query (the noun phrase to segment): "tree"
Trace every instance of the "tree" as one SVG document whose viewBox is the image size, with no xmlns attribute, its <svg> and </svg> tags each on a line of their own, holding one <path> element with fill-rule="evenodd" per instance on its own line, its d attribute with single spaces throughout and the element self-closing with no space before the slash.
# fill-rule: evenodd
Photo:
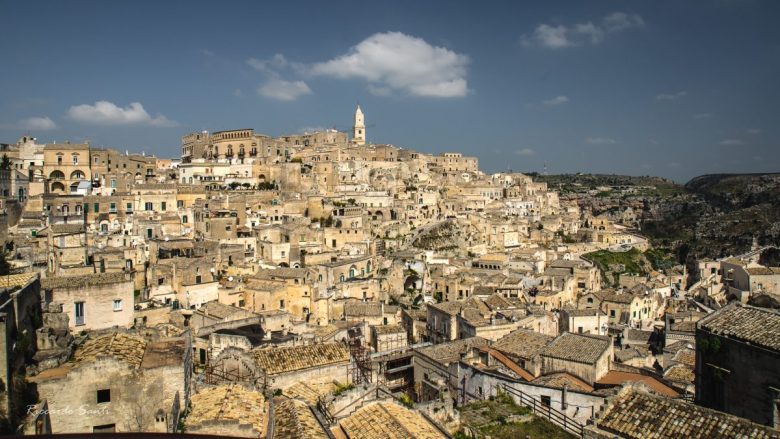
<svg viewBox="0 0 780 439">
<path fill-rule="evenodd" d="M 10 170 L 11 168 L 11 162 L 7 154 L 3 154 L 2 159 L 0 162 L 0 170 Z"/>
<path fill-rule="evenodd" d="M 0 251 L 0 275 L 6 275 L 10 274 L 10 266 L 8 263 L 4 252 Z"/>
</svg>

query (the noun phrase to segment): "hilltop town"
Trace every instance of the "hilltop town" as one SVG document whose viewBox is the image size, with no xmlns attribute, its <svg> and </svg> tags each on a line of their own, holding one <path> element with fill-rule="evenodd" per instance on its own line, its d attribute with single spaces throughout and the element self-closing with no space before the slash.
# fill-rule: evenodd
<svg viewBox="0 0 780 439">
<path fill-rule="evenodd" d="M 602 181 L 591 187 L 513 172 L 484 173 L 477 158 L 454 152 L 430 154 L 370 141 L 364 112 L 356 107 L 351 132 L 332 130 L 272 137 L 247 129 L 183 134 L 180 157 L 165 158 L 67 142 L 41 144 L 28 135 L 0 147 L 0 237 L 5 244 L 0 269 L 0 415 L 4 432 L 23 434 L 118 432 L 188 433 L 261 438 L 505 437 L 672 438 L 746 437 L 769 438 L 780 436 L 780 267 L 765 263 L 766 242 L 754 239 L 748 251 L 692 260 L 656 245 L 658 238 L 644 234 L 645 220 L 664 220 L 651 197 L 678 195 L 668 180 L 647 178 L 641 185 Z"/>
</svg>

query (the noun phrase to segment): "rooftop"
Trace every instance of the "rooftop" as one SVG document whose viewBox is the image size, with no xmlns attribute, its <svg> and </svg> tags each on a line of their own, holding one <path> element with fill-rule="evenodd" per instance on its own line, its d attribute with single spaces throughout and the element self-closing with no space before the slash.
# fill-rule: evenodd
<svg viewBox="0 0 780 439">
<path fill-rule="evenodd" d="M 725 307 L 699 321 L 697 326 L 701 329 L 721 336 L 750 343 L 775 351 L 780 351 L 780 311 L 764 308 L 743 305 L 736 303 Z"/>
<path fill-rule="evenodd" d="M 402 406 L 396 402 L 388 401 L 371 403 L 359 409 L 339 423 L 348 438 L 353 439 L 397 439 L 408 438 L 425 439 L 446 438 L 444 434 L 437 429 L 418 412 Z"/>
<path fill-rule="evenodd" d="M 287 347 L 279 347 L 271 349 L 253 349 L 252 354 L 257 366 L 270 375 L 346 362 L 350 361 L 350 354 L 346 346 L 339 342 Z"/>
<path fill-rule="evenodd" d="M 63 288 L 83 288 L 91 286 L 105 285 L 118 283 L 131 282 L 126 276 L 126 272 L 110 272 L 108 273 L 97 273 L 84 276 L 54 276 L 41 279 L 41 288 L 45 290 Z"/>
<path fill-rule="evenodd" d="M 778 431 L 756 424 L 744 419 L 675 399 L 654 395 L 644 390 L 632 387 L 626 387 L 613 399 L 608 404 L 603 414 L 596 422 L 599 428 L 629 439 L 676 439 L 681 438 L 700 439 L 721 437 L 744 438 L 777 438 Z"/>
<path fill-rule="evenodd" d="M 417 352 L 433 360 L 441 363 L 448 364 L 459 360 L 461 354 L 474 347 L 486 346 L 489 342 L 485 339 L 480 337 L 473 337 L 466 339 L 453 341 L 439 344 L 418 349 Z"/>
<path fill-rule="evenodd" d="M 328 439 L 329 437 L 308 406 L 305 402 L 293 399 L 280 400 L 275 406 L 274 415 L 274 431 L 273 438 L 284 439 Z"/>
<path fill-rule="evenodd" d="M 212 421 L 234 421 L 239 424 L 245 424 L 251 426 L 261 434 L 265 434 L 267 422 L 266 414 L 267 405 L 263 394 L 257 391 L 247 389 L 237 384 L 229 384 L 206 388 L 191 397 L 191 410 L 185 421 L 188 429 L 198 426 L 207 429 L 203 424 Z"/>
<path fill-rule="evenodd" d="M 517 329 L 496 341 L 493 345 L 494 348 L 508 355 L 525 359 L 530 359 L 540 353 L 542 349 L 552 341 L 554 337 L 536 332 L 528 329 Z"/>
<path fill-rule="evenodd" d="M 557 337 L 550 343 L 541 350 L 541 355 L 558 359 L 590 364 L 595 364 L 605 351 L 607 351 L 612 343 L 609 337 L 586 334 L 578 334 L 566 332 Z"/>
<path fill-rule="evenodd" d="M 88 361 L 94 361 L 97 357 L 108 356 L 113 357 L 119 360 L 127 363 L 137 369 L 142 363 L 147 344 L 146 340 L 139 336 L 118 332 L 110 334 L 87 340 L 81 347 L 77 349 L 74 355 L 73 360 L 75 364 Z"/>
</svg>

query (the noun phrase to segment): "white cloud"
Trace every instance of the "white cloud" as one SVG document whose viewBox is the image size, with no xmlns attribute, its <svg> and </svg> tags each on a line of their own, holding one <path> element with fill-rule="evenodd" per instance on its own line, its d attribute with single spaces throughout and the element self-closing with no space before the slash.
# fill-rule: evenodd
<svg viewBox="0 0 780 439">
<path fill-rule="evenodd" d="M 640 28 L 645 26 L 645 23 L 641 16 L 637 14 L 629 14 L 622 12 L 614 12 L 603 19 L 604 28 L 609 32 L 618 32 L 626 29 L 635 28 Z"/>
<path fill-rule="evenodd" d="M 533 156 L 536 152 L 532 149 L 528 148 L 524 148 L 522 149 L 516 150 L 515 153 L 516 155 L 525 156 Z"/>
<path fill-rule="evenodd" d="M 257 89 L 258 94 L 267 98 L 283 101 L 293 101 L 302 96 L 311 94 L 312 92 L 308 85 L 302 81 L 289 81 L 277 78 L 272 78 Z"/>
<path fill-rule="evenodd" d="M 761 129 L 753 128 L 747 130 L 747 133 L 753 135 L 757 135 L 762 133 L 762 131 Z"/>
<path fill-rule="evenodd" d="M 163 115 L 159 114 L 154 118 L 149 115 L 141 103 L 137 102 L 130 103 L 127 107 L 122 108 L 109 101 L 97 101 L 94 105 L 84 104 L 70 107 L 67 114 L 69 118 L 79 122 L 100 125 L 129 125 L 133 124 L 163 127 L 173 127 L 178 126 L 178 123 L 169 119 Z"/>
<path fill-rule="evenodd" d="M 611 138 L 597 137 L 589 137 L 585 139 L 585 143 L 593 145 L 601 145 L 616 144 L 617 142 L 616 140 Z"/>
<path fill-rule="evenodd" d="M 570 25 L 552 25 L 544 23 L 538 25 L 531 35 L 523 35 L 521 41 L 523 45 L 555 49 L 579 46 L 587 44 L 597 45 L 605 39 L 607 34 L 620 32 L 628 29 L 645 27 L 644 20 L 637 14 L 629 14 L 622 12 L 615 12 L 606 16 L 597 25 L 592 22 L 578 23 Z"/>
<path fill-rule="evenodd" d="M 719 142 L 720 145 L 729 146 L 735 146 L 744 145 L 744 141 L 740 139 L 724 139 Z"/>
<path fill-rule="evenodd" d="M 318 125 L 319 126 L 306 126 L 299 129 L 298 132 L 305 133 L 311 133 L 322 132 L 326 131 L 326 128 Z"/>
<path fill-rule="evenodd" d="M 701 120 L 702 119 L 708 119 L 713 117 L 713 114 L 709 113 L 699 113 L 694 115 L 694 118 L 697 119 Z"/>
<path fill-rule="evenodd" d="M 275 54 L 272 58 L 264 60 L 259 59 L 255 58 L 251 58 L 247 59 L 246 63 L 250 66 L 259 71 L 269 73 L 276 72 L 274 70 L 283 69 L 289 66 L 290 64 L 284 55 L 280 54 Z"/>
<path fill-rule="evenodd" d="M 353 47 L 345 54 L 328 61 L 316 63 L 307 70 L 309 74 L 317 76 L 326 76 L 344 79 L 358 78 L 368 81 L 371 93 L 383 95 L 391 90 L 403 92 L 416 96 L 448 98 L 465 96 L 469 93 L 466 77 L 466 68 L 469 63 L 469 58 L 446 48 L 431 45 L 422 39 L 398 32 L 376 33 Z"/>
<path fill-rule="evenodd" d="M 32 117 L 19 121 L 18 124 L 20 128 L 27 130 L 39 131 L 52 130 L 57 128 L 57 124 L 53 120 L 48 117 Z"/>
<path fill-rule="evenodd" d="M 656 95 L 655 99 L 658 101 L 671 101 L 676 100 L 683 97 L 687 95 L 687 91 L 678 91 L 680 92 L 672 93 L 664 93 Z"/>
<path fill-rule="evenodd" d="M 547 106 L 555 106 L 563 104 L 570 102 L 569 101 L 568 97 L 564 96 L 561 95 L 548 100 L 543 101 L 543 104 Z"/>
</svg>

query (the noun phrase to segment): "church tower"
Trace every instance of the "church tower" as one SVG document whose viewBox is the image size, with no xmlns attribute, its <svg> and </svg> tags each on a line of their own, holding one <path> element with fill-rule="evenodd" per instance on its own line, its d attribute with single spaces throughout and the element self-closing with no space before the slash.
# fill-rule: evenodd
<svg viewBox="0 0 780 439">
<path fill-rule="evenodd" d="M 365 145 L 366 141 L 366 134 L 365 129 L 364 116 L 359 105 L 358 105 L 355 112 L 354 121 L 353 134 L 353 138 L 352 142 L 357 145 Z"/>
</svg>

